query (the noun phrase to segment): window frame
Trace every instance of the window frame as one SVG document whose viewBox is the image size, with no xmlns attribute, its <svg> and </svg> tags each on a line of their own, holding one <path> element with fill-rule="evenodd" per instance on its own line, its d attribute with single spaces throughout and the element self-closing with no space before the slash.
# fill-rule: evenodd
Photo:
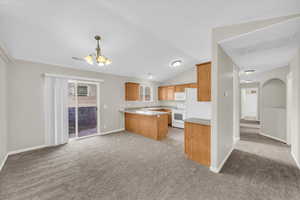
<svg viewBox="0 0 300 200">
<path fill-rule="evenodd" d="M 144 84 L 140 84 L 139 90 L 140 94 L 140 101 L 143 102 L 153 102 L 154 98 L 153 97 L 153 87 L 149 85 Z M 150 100 L 146 100 L 146 94 L 145 96 L 146 92 L 146 88 L 149 88 L 150 90 Z M 142 89 L 142 93 L 141 91 Z"/>
</svg>

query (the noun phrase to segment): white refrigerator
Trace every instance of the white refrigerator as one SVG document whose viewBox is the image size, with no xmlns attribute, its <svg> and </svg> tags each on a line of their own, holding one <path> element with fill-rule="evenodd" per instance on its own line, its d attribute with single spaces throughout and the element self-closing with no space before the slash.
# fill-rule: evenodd
<svg viewBox="0 0 300 200">
<path fill-rule="evenodd" d="M 185 92 L 186 92 L 186 98 L 185 102 L 186 112 L 186 118 L 192 118 L 211 119 L 211 102 L 201 102 L 197 101 L 197 89 L 195 88 L 187 88 Z"/>
</svg>

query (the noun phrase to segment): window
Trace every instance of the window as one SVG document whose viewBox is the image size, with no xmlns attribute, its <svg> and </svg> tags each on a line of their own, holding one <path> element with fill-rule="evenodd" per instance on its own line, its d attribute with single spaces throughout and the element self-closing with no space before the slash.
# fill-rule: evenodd
<svg viewBox="0 0 300 200">
<path fill-rule="evenodd" d="M 153 101 L 153 96 L 152 92 L 153 94 L 152 90 L 153 91 L 151 87 L 149 86 L 144 85 L 140 85 L 140 100 L 144 102 L 149 102 Z"/>
<path fill-rule="evenodd" d="M 80 96 L 90 96 L 88 95 L 89 93 L 89 89 L 87 85 L 78 85 L 77 88 L 77 95 Z"/>
</svg>

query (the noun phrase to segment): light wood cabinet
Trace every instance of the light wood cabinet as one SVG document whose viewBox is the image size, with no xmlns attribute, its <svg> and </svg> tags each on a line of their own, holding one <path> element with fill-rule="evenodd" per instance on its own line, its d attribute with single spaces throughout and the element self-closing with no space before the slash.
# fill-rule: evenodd
<svg viewBox="0 0 300 200">
<path fill-rule="evenodd" d="M 167 96 L 166 87 L 162 86 L 161 85 L 158 89 L 158 99 L 161 100 L 166 100 L 167 98 Z"/>
<path fill-rule="evenodd" d="M 174 95 L 175 91 L 175 86 L 168 86 L 167 89 L 167 100 L 175 100 L 175 93 Z"/>
<path fill-rule="evenodd" d="M 187 83 L 189 84 L 185 84 L 175 85 L 175 92 L 185 92 L 185 89 L 188 88 L 197 88 L 197 83 Z"/>
<path fill-rule="evenodd" d="M 197 93 L 198 101 L 211 101 L 211 62 L 207 62 L 209 63 L 205 63 L 196 65 L 197 67 Z"/>
<path fill-rule="evenodd" d="M 186 87 L 186 84 L 183 84 L 179 85 L 175 85 L 175 92 L 184 92 Z"/>
<path fill-rule="evenodd" d="M 158 99 L 161 100 L 175 100 L 175 92 L 184 92 L 186 88 L 197 88 L 197 84 L 195 83 L 190 83 L 186 84 L 173 85 L 165 86 L 160 86 L 158 89 Z"/>
<path fill-rule="evenodd" d="M 140 97 L 139 92 L 140 87 L 138 86 L 141 86 L 137 83 L 130 82 L 126 82 L 125 85 L 125 100 L 128 101 L 138 101 Z"/>
<path fill-rule="evenodd" d="M 157 99 L 162 100 L 174 100 L 174 96 L 175 88 L 174 86 L 160 86 L 158 89 L 158 94 L 159 98 Z"/>
<path fill-rule="evenodd" d="M 168 109 L 156 109 L 153 111 L 167 112 L 168 114 L 168 125 L 170 125 L 171 127 L 172 123 L 172 110 Z"/>
<path fill-rule="evenodd" d="M 188 158 L 198 163 L 209 167 L 210 165 L 211 157 L 210 153 L 211 135 L 211 127 L 207 125 L 203 125 L 195 123 L 187 122 L 185 122 L 184 133 L 184 151 Z"/>
<path fill-rule="evenodd" d="M 146 137 L 149 138 L 157 140 L 161 140 L 167 137 L 168 129 L 168 116 L 167 114 L 157 115 L 143 115 L 139 114 L 125 113 L 125 129 L 130 132 L 138 134 Z"/>
</svg>

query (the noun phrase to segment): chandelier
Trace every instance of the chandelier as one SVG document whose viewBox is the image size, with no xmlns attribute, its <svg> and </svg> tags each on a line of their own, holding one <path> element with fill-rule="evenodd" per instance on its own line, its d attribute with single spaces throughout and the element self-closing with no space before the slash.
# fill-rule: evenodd
<svg viewBox="0 0 300 200">
<path fill-rule="evenodd" d="M 96 34 L 95 39 L 97 43 L 96 52 L 92 53 L 87 56 L 83 57 L 85 58 L 71 57 L 75 60 L 79 60 L 84 61 L 91 65 L 93 65 L 95 63 L 100 66 L 108 65 L 112 63 L 112 61 L 106 57 L 102 55 L 101 51 L 100 44 L 101 37 L 97 35 Z"/>
</svg>

